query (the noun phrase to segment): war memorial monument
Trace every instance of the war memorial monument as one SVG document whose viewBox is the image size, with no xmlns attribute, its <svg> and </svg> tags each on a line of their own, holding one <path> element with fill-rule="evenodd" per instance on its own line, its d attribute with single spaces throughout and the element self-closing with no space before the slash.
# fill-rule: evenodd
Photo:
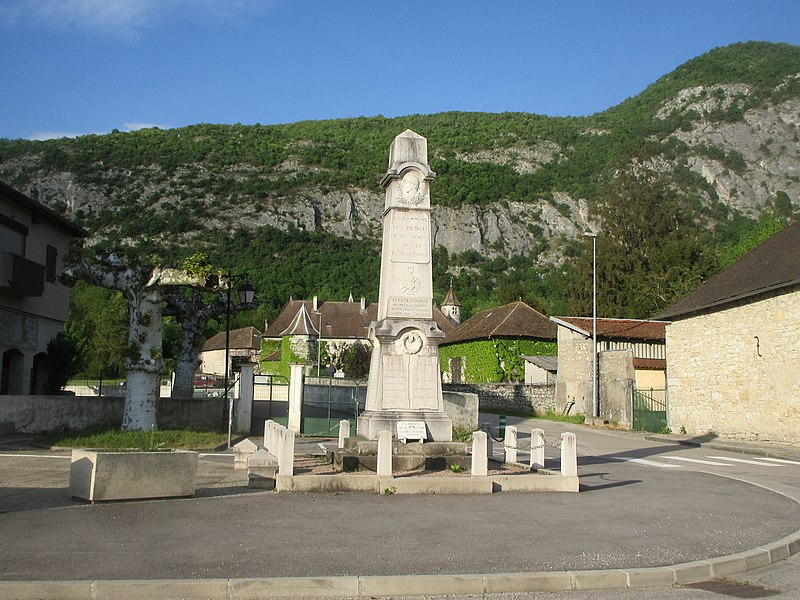
<svg viewBox="0 0 800 600">
<path fill-rule="evenodd" d="M 441 442 L 452 441 L 452 423 L 444 411 L 438 353 L 438 346 L 444 335 L 433 319 L 432 254 L 430 184 L 436 175 L 427 164 L 427 139 L 407 129 L 394 139 L 390 148 L 388 169 L 380 184 L 386 189 L 384 210 L 380 284 L 377 320 L 370 323 L 369 336 L 373 346 L 365 409 L 357 421 L 358 436 L 374 440 L 380 431 L 387 430 L 397 437 Z"/>
</svg>

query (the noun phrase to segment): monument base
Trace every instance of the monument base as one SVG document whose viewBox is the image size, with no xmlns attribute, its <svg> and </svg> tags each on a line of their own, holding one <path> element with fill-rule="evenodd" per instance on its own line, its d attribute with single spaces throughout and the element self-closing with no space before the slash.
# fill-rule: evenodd
<svg viewBox="0 0 800 600">
<path fill-rule="evenodd" d="M 390 431 L 395 438 L 397 435 L 397 423 L 403 421 L 425 421 L 427 436 L 426 441 L 447 442 L 452 441 L 452 421 L 444 412 L 432 411 L 416 411 L 364 411 L 357 419 L 357 431 L 358 435 L 369 440 L 377 439 L 379 432 L 383 430 Z"/>
</svg>

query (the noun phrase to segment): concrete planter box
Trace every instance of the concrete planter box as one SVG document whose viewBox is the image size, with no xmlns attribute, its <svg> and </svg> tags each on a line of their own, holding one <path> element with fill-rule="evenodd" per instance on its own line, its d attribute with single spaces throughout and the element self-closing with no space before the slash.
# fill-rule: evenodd
<svg viewBox="0 0 800 600">
<path fill-rule="evenodd" d="M 72 496 L 94 502 L 98 501 L 195 496 L 198 454 L 191 451 L 143 452 L 118 452 L 77 449 L 72 451 L 70 474 L 69 492 Z"/>
</svg>

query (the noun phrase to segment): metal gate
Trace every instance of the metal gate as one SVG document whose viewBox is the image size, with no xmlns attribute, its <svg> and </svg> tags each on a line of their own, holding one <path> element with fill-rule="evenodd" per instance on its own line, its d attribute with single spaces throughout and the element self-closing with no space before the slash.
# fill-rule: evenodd
<svg viewBox="0 0 800 600">
<path fill-rule="evenodd" d="M 363 412 L 366 396 L 366 380 L 362 379 L 328 378 L 314 378 L 305 379 L 303 391 L 301 433 L 308 435 L 316 435 L 330 437 L 338 437 L 338 427 L 341 420 L 350 420 L 353 427 L 359 414 Z"/>
<path fill-rule="evenodd" d="M 656 433 L 662 432 L 667 426 L 667 389 L 651 389 L 647 390 L 633 389 L 633 429 L 637 431 L 646 431 Z"/>
<path fill-rule="evenodd" d="M 254 379 L 254 390 L 251 423 L 251 436 L 261 436 L 264 432 L 264 421 L 270 419 L 285 426 L 288 425 L 289 390 L 289 382 L 287 378 L 279 375 L 257 375 Z"/>
</svg>

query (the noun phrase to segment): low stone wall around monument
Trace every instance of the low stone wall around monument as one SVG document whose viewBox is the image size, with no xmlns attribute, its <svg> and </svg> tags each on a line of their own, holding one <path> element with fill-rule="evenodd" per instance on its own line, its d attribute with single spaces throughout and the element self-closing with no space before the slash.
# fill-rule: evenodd
<svg viewBox="0 0 800 600">
<path fill-rule="evenodd" d="M 549 411 L 558 412 L 555 403 L 555 384 L 499 384 L 487 383 L 485 384 L 443 384 L 443 390 L 450 392 L 461 392 L 477 394 L 479 399 L 479 409 L 506 410 L 510 412 L 543 414 Z"/>
</svg>

